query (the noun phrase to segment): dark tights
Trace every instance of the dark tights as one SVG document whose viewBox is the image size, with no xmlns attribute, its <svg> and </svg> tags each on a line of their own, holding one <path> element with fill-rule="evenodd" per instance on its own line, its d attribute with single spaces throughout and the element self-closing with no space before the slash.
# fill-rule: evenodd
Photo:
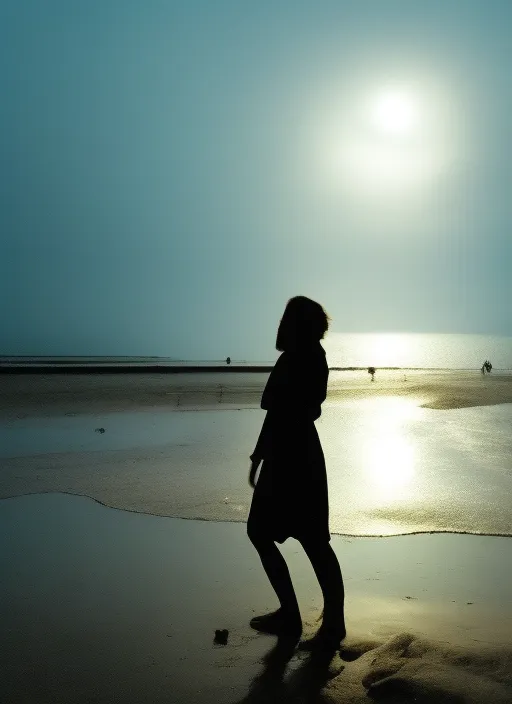
<svg viewBox="0 0 512 704">
<path fill-rule="evenodd" d="M 343 612 L 344 602 L 344 586 L 340 566 L 330 543 L 325 541 L 302 540 L 301 543 L 312 565 L 321 588 L 324 599 L 324 623 L 333 623 L 340 624 L 344 622 Z M 291 613 L 299 610 L 297 600 L 286 562 L 274 541 L 249 529 L 248 534 L 251 541 L 258 552 L 263 566 L 283 610 Z"/>
</svg>

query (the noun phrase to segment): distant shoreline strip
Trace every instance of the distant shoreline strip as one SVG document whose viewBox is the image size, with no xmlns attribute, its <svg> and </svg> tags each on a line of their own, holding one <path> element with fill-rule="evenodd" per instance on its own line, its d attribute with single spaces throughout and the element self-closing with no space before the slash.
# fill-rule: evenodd
<svg viewBox="0 0 512 704">
<path fill-rule="evenodd" d="M 0 365 L 0 374 L 35 374 L 70 373 L 74 374 L 131 373 L 160 373 L 171 374 L 179 373 L 218 372 L 238 373 L 247 372 L 270 372 L 273 365 L 246 365 L 242 366 L 230 365 L 221 366 L 205 365 L 173 365 L 141 364 L 85 364 L 81 363 L 59 364 L 42 364 L 30 363 L 28 364 L 16 364 Z"/>
<path fill-rule="evenodd" d="M 53 363 L 25 362 L 0 364 L 0 374 L 56 374 L 60 373 L 83 374 L 112 374 L 135 373 L 161 373 L 165 374 L 192 373 L 269 373 L 274 364 L 256 365 L 247 364 L 241 365 L 223 365 L 179 364 L 123 363 L 87 363 L 79 362 Z M 376 371 L 429 371 L 433 372 L 480 371 L 475 368 L 440 368 L 406 367 L 375 367 Z M 329 367 L 330 371 L 367 371 L 368 367 Z"/>
</svg>

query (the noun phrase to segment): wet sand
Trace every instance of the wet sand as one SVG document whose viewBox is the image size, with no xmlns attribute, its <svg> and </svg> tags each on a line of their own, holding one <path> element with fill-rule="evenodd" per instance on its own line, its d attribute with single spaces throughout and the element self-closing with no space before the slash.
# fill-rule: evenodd
<svg viewBox="0 0 512 704">
<path fill-rule="evenodd" d="M 509 539 L 478 536 L 436 535 L 346 539 L 332 538 L 345 578 L 348 635 L 340 654 L 327 661 L 296 652 L 285 654 L 275 650 L 276 638 L 255 633 L 247 625 L 253 615 L 276 607 L 275 600 L 242 525 L 162 518 L 108 509 L 86 498 L 51 493 L 0 501 L 0 613 L 4 630 L 1 689 L 3 702 L 70 704 L 80 703 L 225 704 L 320 701 L 341 704 L 362 704 L 387 693 L 386 702 L 457 702 L 505 704 L 512 701 L 512 606 L 509 592 L 512 544 Z M 294 540 L 282 546 L 299 596 L 306 636 L 315 632 L 320 614 L 321 596 L 309 563 Z M 213 644 L 215 629 L 229 629 L 227 646 Z"/>
<path fill-rule="evenodd" d="M 329 485 L 331 532 L 353 535 L 387 535 L 435 531 L 477 532 L 497 535 L 510 534 L 512 523 L 512 435 L 512 404 L 438 411 L 418 407 L 419 400 L 389 397 L 338 402 L 329 400 L 317 425 L 326 460 Z M 165 516 L 243 522 L 247 519 L 251 494 L 247 481 L 249 459 L 265 413 L 256 408 L 233 409 L 220 404 L 208 409 L 158 409 L 66 416 L 17 418 L 0 422 L 0 498 L 32 493 L 56 491 L 85 495 L 116 508 Z"/>
<path fill-rule="evenodd" d="M 0 417 L 7 418 L 86 413 L 98 413 L 146 408 L 188 409 L 219 407 L 259 407 L 260 397 L 269 373 L 243 372 L 236 373 L 212 372 L 183 373 L 51 374 L 0 374 Z M 496 371 L 484 376 L 478 371 L 458 371 L 378 370 L 373 383 L 366 371 L 330 371 L 328 399 L 345 401 L 393 395 L 403 398 L 415 398 L 423 408 L 448 409 L 507 403 L 512 403 L 512 373 Z"/>
</svg>

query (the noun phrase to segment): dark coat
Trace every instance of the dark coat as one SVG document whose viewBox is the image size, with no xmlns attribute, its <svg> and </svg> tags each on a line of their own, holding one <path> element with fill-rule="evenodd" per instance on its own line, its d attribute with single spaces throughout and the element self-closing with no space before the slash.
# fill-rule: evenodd
<svg viewBox="0 0 512 704">
<path fill-rule="evenodd" d="M 267 413 L 252 457 L 264 459 L 253 497 L 248 522 L 248 529 L 251 534 L 257 533 L 278 542 L 294 537 L 302 541 L 309 539 L 330 540 L 327 479 L 324 456 L 314 421 L 321 415 L 321 404 L 326 399 L 328 371 L 324 348 L 319 343 L 296 351 L 286 351 L 281 354 L 272 371 L 262 396 L 261 406 Z"/>
</svg>

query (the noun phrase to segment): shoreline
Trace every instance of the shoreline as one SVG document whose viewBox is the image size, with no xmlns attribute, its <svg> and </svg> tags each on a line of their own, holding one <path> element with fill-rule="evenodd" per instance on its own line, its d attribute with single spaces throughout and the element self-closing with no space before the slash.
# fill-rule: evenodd
<svg viewBox="0 0 512 704">
<path fill-rule="evenodd" d="M 213 518 L 197 516 L 185 516 L 147 511 L 140 509 L 125 507 L 109 503 L 89 494 L 72 491 L 51 490 L 26 491 L 21 493 L 0 495 L 0 503 L 25 497 L 36 496 L 61 495 L 89 500 L 105 508 L 110 510 L 151 517 L 180 521 L 189 521 L 202 523 L 239 524 L 246 524 L 246 519 Z M 508 539 L 512 538 L 512 529 L 510 533 L 488 532 L 480 532 L 465 530 L 448 529 L 434 530 L 418 530 L 388 534 L 353 533 L 337 532 L 331 529 L 330 534 L 333 539 L 357 539 L 384 540 L 390 538 L 401 538 L 411 536 L 434 536 L 438 535 L 471 536 L 486 538 L 499 538 Z"/>
<path fill-rule="evenodd" d="M 155 393 L 147 393 L 148 405 L 141 404 L 137 386 L 124 390 L 127 406 L 112 398 L 108 383 L 98 405 L 85 402 L 86 391 L 53 395 L 52 378 L 47 378 L 52 405 L 30 406 L 25 402 L 6 413 L 0 422 L 0 496 L 8 497 L 56 491 L 90 497 L 108 506 L 148 515 L 244 523 L 252 496 L 247 482 L 248 458 L 263 421 L 258 389 L 224 390 L 221 398 L 218 390 L 211 396 L 193 385 L 181 396 L 162 394 L 160 405 L 154 403 Z M 334 385 L 317 426 L 326 460 L 330 502 L 330 526 L 332 535 L 383 535 L 446 533 L 507 536 L 511 533 L 512 510 L 508 498 L 512 485 L 510 468 L 512 404 L 507 403 L 459 409 L 444 411 L 420 408 L 429 399 L 425 387 L 420 395 L 411 381 L 404 385 L 412 395 L 399 397 L 384 383 L 380 394 L 363 395 L 376 384 L 367 383 L 364 390 L 357 380 L 355 392 L 344 388 L 338 396 Z M 254 405 L 239 403 L 251 396 Z M 154 392 L 161 388 L 158 378 Z M 47 393 L 39 395 L 40 404 Z"/>
<path fill-rule="evenodd" d="M 23 363 L 0 363 L 0 375 L 5 374 L 133 374 L 155 373 L 168 374 L 193 373 L 271 373 L 274 363 L 262 364 L 201 364 L 189 363 L 185 364 L 131 363 L 98 363 L 86 364 L 82 362 L 53 363 L 25 362 Z M 379 366 L 374 368 L 377 372 L 387 371 L 437 373 L 448 373 L 481 372 L 480 367 L 463 367 L 459 368 L 445 367 L 417 367 L 395 366 Z M 367 371 L 369 367 L 363 366 L 331 366 L 328 371 L 342 372 Z M 494 368 L 494 373 L 512 373 L 512 368 Z"/>
<path fill-rule="evenodd" d="M 165 374 L 230 373 L 270 373 L 273 364 L 263 365 L 212 365 L 188 364 L 184 365 L 150 364 L 143 363 L 139 364 L 86 364 L 77 361 L 76 363 L 56 364 L 52 363 L 44 364 L 37 363 L 9 364 L 0 365 L 0 374 L 118 374 L 144 374 L 154 373 Z"/>
</svg>

